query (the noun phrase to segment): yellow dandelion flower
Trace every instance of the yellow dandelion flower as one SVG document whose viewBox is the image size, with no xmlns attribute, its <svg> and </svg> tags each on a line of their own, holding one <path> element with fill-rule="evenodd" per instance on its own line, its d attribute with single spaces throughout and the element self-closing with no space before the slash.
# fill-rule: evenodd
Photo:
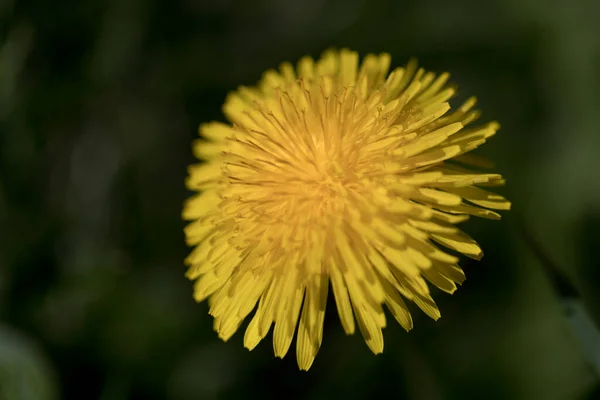
<svg viewBox="0 0 600 400">
<path fill-rule="evenodd" d="M 510 209 L 509 201 L 480 187 L 501 185 L 505 182 L 499 174 L 473 172 L 453 161 L 468 161 L 463 154 L 480 146 L 500 128 L 497 122 L 475 127 L 467 126 L 479 116 L 473 97 L 453 111 L 447 101 L 455 94 L 455 88 L 447 85 L 448 73 L 437 75 L 417 68 L 415 61 L 388 74 L 390 55 L 369 55 L 360 63 L 356 51 L 326 51 L 318 61 L 305 56 L 295 68 L 286 62 L 278 70 L 267 71 L 257 87 L 241 87 L 226 99 L 223 110 L 231 124 L 213 122 L 200 126 L 201 139 L 194 144 L 194 155 L 205 162 L 189 167 L 188 188 L 199 193 L 185 203 L 183 218 L 192 221 L 185 229 L 187 244 L 195 247 L 186 260 L 188 278 L 195 281 L 194 296 L 199 303 L 207 298 L 219 337 L 227 341 L 256 307 L 254 315 L 245 332 L 244 346 L 252 350 L 273 326 L 274 355 L 284 358 L 296 334 L 298 367 L 309 370 L 321 345 L 328 288 L 331 284 L 340 319 L 346 334 L 353 334 L 357 324 L 369 348 L 376 354 L 383 352 L 382 328 L 387 325 L 383 304 L 406 331 L 412 329 L 412 319 L 403 299 L 412 301 L 434 320 L 441 315 L 431 296 L 427 282 L 451 294 L 465 278 L 456 256 L 440 249 L 434 243 L 477 260 L 483 253 L 475 241 L 454 226 L 471 215 L 494 219 L 501 217 L 491 209 Z"/>
</svg>

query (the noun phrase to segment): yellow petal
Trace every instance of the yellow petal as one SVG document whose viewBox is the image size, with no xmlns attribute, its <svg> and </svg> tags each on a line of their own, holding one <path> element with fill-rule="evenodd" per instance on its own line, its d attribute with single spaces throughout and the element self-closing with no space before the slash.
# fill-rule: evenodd
<svg viewBox="0 0 600 400">
<path fill-rule="evenodd" d="M 337 309 L 339 317 L 345 332 L 348 335 L 354 334 L 355 329 L 354 318 L 351 304 L 347 289 L 343 280 L 343 278 L 338 269 L 337 265 L 333 261 L 330 269 L 331 281 Z"/>
<path fill-rule="evenodd" d="M 274 353 L 276 357 L 283 358 L 287 353 L 291 344 L 295 332 L 295 328 L 298 320 L 300 309 L 304 295 L 304 289 L 297 289 L 288 294 L 287 292 L 288 299 L 286 300 L 288 304 L 284 311 L 276 322 L 273 334 L 273 339 Z"/>
<path fill-rule="evenodd" d="M 306 297 L 298 330 L 297 346 L 296 353 L 298 365 L 301 370 L 308 370 L 312 364 L 321 344 L 322 338 L 322 333 L 326 302 L 327 292 L 327 278 L 321 277 L 314 277 L 306 289 Z"/>
<path fill-rule="evenodd" d="M 452 249 L 475 259 L 481 259 L 483 256 L 483 252 L 476 242 L 463 232 L 458 231 L 452 234 L 433 234 L 431 235 L 434 240 Z"/>
<path fill-rule="evenodd" d="M 372 309 L 363 304 L 364 305 L 355 306 L 354 310 L 357 316 L 357 320 L 359 328 L 368 346 L 374 354 L 379 354 L 383 352 L 384 342 L 382 332 L 376 321 L 377 317 Z"/>
</svg>

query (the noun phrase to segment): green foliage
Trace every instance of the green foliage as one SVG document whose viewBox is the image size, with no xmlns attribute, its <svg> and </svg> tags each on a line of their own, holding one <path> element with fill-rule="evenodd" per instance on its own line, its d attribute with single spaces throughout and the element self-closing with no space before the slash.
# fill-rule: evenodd
<svg viewBox="0 0 600 400">
<path fill-rule="evenodd" d="M 47 360 L 38 347 L 28 340 L 26 336 L 0 325 L 0 398 L 8 400 L 52 400 L 57 399 L 57 391 L 54 373 Z"/>
</svg>

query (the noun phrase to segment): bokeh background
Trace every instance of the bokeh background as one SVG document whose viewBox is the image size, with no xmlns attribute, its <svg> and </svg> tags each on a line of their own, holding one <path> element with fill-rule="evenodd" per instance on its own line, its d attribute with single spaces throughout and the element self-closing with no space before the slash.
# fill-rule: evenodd
<svg viewBox="0 0 600 400">
<path fill-rule="evenodd" d="M 547 257 L 576 285 L 596 322 L 600 314 L 600 269 L 592 254 L 600 245 L 600 95 L 600 2 L 594 0 L 552 1 L 334 0 L 145 0 L 0 0 L 0 396 L 3 400 L 124 399 L 169 400 L 260 398 L 296 399 L 363 398 L 440 399 L 593 399 L 598 379 L 585 361 L 588 354 L 566 323 L 559 301 L 541 264 L 518 228 L 522 223 L 542 246 Z M 187 165 L 193 162 L 190 145 L 202 121 L 223 120 L 220 108 L 226 93 L 240 84 L 253 84 L 266 69 L 307 54 L 317 56 L 329 46 L 347 46 L 362 53 L 390 51 L 394 66 L 403 65 L 413 55 L 430 71 L 450 71 L 462 97 L 477 94 L 485 120 L 498 119 L 504 128 L 478 154 L 492 158 L 509 183 L 502 191 L 515 205 L 502 221 L 469 221 L 463 227 L 480 242 L 487 253 L 482 262 L 463 261 L 468 281 L 453 295 L 435 293 L 443 317 L 436 323 L 413 307 L 416 328 L 408 334 L 393 322 L 385 330 L 384 355 L 373 356 L 359 335 L 344 336 L 334 308 L 328 310 L 323 346 L 310 372 L 298 372 L 293 351 L 283 360 L 273 358 L 270 337 L 250 353 L 242 347 L 242 330 L 226 344 L 217 339 L 205 304 L 194 304 L 182 261 L 187 254 L 180 216 L 182 203 L 189 194 L 183 185 Z"/>
</svg>

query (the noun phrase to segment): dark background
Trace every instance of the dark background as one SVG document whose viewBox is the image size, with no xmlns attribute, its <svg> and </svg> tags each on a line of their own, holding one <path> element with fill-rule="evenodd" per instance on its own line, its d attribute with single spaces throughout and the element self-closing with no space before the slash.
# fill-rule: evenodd
<svg viewBox="0 0 600 400">
<path fill-rule="evenodd" d="M 167 0 L 0 0 L 0 395 L 8 400 L 95 399 L 168 399 L 172 400 L 252 398 L 558 399 L 581 399 L 593 389 L 596 380 L 584 360 L 585 353 L 563 318 L 560 304 L 539 262 L 517 228 L 517 214 L 542 246 L 547 256 L 576 284 L 596 319 L 600 314 L 600 269 L 591 255 L 600 245 L 600 158 L 600 2 L 593 0 L 560 1 L 508 0 L 502 2 L 422 0 L 307 0 L 303 1 Z M 323 346 L 310 372 L 298 372 L 293 348 L 283 361 L 273 357 L 270 335 L 252 353 L 244 349 L 240 331 L 226 344 L 217 339 L 205 304 L 195 305 L 182 261 L 188 251 L 184 243 L 180 211 L 187 194 L 183 183 L 187 165 L 193 161 L 190 145 L 201 122 L 223 118 L 220 109 L 224 96 L 239 84 L 254 84 L 266 69 L 307 54 L 317 56 L 329 46 L 347 46 L 362 53 L 390 51 L 393 66 L 401 66 L 413 55 L 430 71 L 450 71 L 463 96 L 478 95 L 485 120 L 498 119 L 503 128 L 478 154 L 492 158 L 509 183 L 500 191 L 513 201 L 513 210 L 501 221 L 469 221 L 463 227 L 479 241 L 487 254 L 482 262 L 463 261 L 468 281 L 452 296 L 435 292 L 443 318 L 436 323 L 413 307 L 416 328 L 408 334 L 393 322 L 385 330 L 384 355 L 373 356 L 359 335 L 345 337 L 333 306 L 328 309 Z"/>
</svg>

